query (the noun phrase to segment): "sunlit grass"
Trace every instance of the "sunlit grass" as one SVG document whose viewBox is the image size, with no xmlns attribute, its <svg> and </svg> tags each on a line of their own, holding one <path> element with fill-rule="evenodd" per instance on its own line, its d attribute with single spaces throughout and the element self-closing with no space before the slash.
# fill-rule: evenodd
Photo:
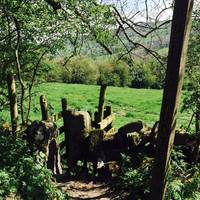
<svg viewBox="0 0 200 200">
<path fill-rule="evenodd" d="M 115 125 L 117 128 L 129 122 L 137 120 L 143 120 L 146 124 L 151 125 L 156 121 L 159 120 L 159 116 L 161 104 L 162 96 L 162 90 L 142 89 L 123 88 L 115 87 L 108 87 L 106 95 L 106 105 L 111 105 L 114 113 L 116 114 Z M 34 95 L 33 102 L 34 107 L 31 113 L 31 119 L 40 119 L 41 117 L 39 105 L 39 95 L 45 95 L 48 101 L 49 107 L 51 113 L 55 113 L 61 111 L 61 98 L 66 97 L 68 102 L 68 107 L 74 109 L 87 111 L 91 111 L 93 114 L 97 109 L 98 103 L 98 99 L 100 86 L 86 85 L 73 84 L 55 83 L 46 83 L 42 84 L 35 88 L 36 95 Z M 185 113 L 179 113 L 178 120 L 178 124 L 187 125 L 189 120 L 189 115 Z"/>
</svg>

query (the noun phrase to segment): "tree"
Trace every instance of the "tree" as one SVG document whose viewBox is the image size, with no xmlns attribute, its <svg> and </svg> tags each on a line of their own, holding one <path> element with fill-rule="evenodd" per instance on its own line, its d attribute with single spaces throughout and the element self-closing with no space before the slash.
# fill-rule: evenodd
<svg viewBox="0 0 200 200">
<path fill-rule="evenodd" d="M 184 76 L 184 72 L 186 57 L 191 21 L 191 17 L 193 5 L 193 1 L 189 0 L 179 1 L 175 1 L 175 2 L 173 19 L 169 51 L 167 69 L 166 74 L 164 91 L 160 116 L 160 120 L 159 125 L 157 142 L 155 159 L 154 164 L 152 178 L 150 199 L 155 200 L 164 200 L 165 196 L 167 176 L 170 164 L 171 151 L 173 147 L 174 138 L 175 134 L 176 118 L 182 86 Z"/>
<path fill-rule="evenodd" d="M 0 23 L 2 28 L 1 31 L 0 45 L 1 75 L 0 79 L 1 83 L 5 88 L 5 77 L 11 70 L 14 75 L 15 73 L 18 80 L 17 82 L 21 88 L 20 95 L 20 111 L 22 123 L 28 120 L 29 116 L 30 107 L 31 99 L 31 91 L 34 84 L 36 80 L 36 75 L 38 74 L 38 70 L 40 66 L 40 62 L 45 53 L 52 51 L 62 44 L 63 36 L 67 33 L 62 32 L 62 21 L 58 21 L 59 16 L 55 15 L 51 8 L 46 8 L 46 2 L 42 1 L 11 1 L 5 0 L 1 2 L 0 7 L 1 18 Z M 27 111 L 25 108 L 24 100 L 28 97 Z M 7 96 L 5 90 L 2 89 L 2 93 L 5 97 Z M 26 95 L 26 90 L 28 91 Z M 1 99 L 3 104 L 2 97 Z"/>
</svg>

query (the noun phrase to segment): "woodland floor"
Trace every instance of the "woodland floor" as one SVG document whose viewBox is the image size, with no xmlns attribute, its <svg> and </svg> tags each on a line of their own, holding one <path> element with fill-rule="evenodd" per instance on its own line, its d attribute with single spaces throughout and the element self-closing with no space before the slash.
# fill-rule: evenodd
<svg viewBox="0 0 200 200">
<path fill-rule="evenodd" d="M 90 178 L 70 178 L 62 176 L 58 177 L 57 178 L 57 186 L 62 189 L 62 191 L 66 192 L 70 198 L 70 199 L 75 200 L 122 200 L 126 199 L 127 193 L 125 193 L 116 189 L 114 185 L 114 182 L 110 180 L 102 181 L 94 180 Z"/>
</svg>

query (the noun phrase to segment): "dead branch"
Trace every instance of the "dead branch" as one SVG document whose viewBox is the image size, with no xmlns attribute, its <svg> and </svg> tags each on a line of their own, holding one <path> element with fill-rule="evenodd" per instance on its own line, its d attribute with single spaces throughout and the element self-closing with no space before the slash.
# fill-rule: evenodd
<svg viewBox="0 0 200 200">
<path fill-rule="evenodd" d="M 32 90 L 35 80 L 39 66 L 42 59 L 46 52 L 47 51 L 44 51 L 39 58 L 34 68 L 32 77 L 31 82 L 28 89 L 28 105 L 26 119 L 26 124 L 28 121 L 29 116 L 30 112 L 32 99 Z"/>
</svg>

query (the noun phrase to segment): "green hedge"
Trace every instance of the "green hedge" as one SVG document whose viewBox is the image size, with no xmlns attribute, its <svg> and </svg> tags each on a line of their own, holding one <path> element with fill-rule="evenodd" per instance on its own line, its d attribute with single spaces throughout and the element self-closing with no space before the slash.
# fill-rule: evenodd
<svg viewBox="0 0 200 200">
<path fill-rule="evenodd" d="M 50 60 L 46 59 L 42 64 L 41 71 L 41 75 L 44 80 L 48 82 L 50 81 L 70 83 L 91 84 L 106 84 L 110 86 L 117 86 L 121 87 L 128 86 L 136 88 L 163 88 L 163 83 L 165 70 L 160 64 L 155 61 L 148 58 L 145 60 L 138 59 L 133 62 L 127 61 L 118 60 L 117 56 L 110 56 L 100 57 L 96 60 L 89 57 L 83 56 L 75 56 L 63 67 L 64 60 Z"/>
</svg>

